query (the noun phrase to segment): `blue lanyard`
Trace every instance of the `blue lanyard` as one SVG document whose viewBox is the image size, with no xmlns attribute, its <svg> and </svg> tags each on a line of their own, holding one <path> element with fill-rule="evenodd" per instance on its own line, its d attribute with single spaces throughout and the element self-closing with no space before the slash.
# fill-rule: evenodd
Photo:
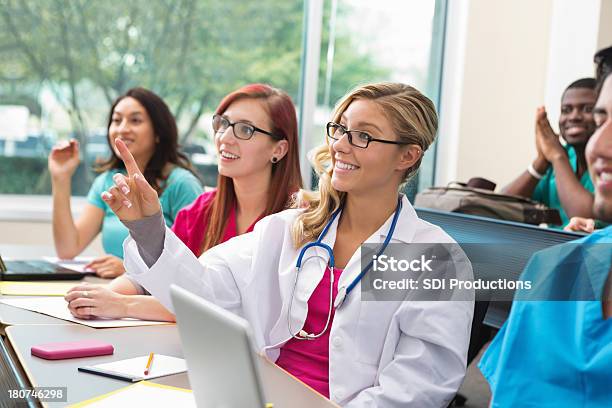
<svg viewBox="0 0 612 408">
<path fill-rule="evenodd" d="M 322 242 L 329 229 L 341 211 L 342 207 L 336 210 L 316 241 L 308 244 L 300 251 L 296 265 L 297 272 L 299 272 L 302 264 L 302 260 L 307 250 L 313 247 L 320 247 L 326 250 L 329 256 L 329 266 L 333 276 L 333 269 L 335 266 L 335 262 L 333 254 L 333 249 L 328 245 Z M 339 308 L 342 304 L 347 296 L 355 287 L 373 266 L 374 257 L 368 264 L 361 272 L 348 286 L 339 288 L 338 293 L 334 302 L 334 307 Z M 391 240 L 402 208 L 402 198 L 400 195 L 392 222 L 383 244 L 378 252 L 377 257 L 383 253 Z"/>
</svg>

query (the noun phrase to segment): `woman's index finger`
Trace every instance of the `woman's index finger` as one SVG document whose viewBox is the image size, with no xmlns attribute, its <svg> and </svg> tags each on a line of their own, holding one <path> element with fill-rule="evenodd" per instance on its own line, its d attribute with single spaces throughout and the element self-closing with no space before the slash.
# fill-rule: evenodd
<svg viewBox="0 0 612 408">
<path fill-rule="evenodd" d="M 120 138 L 115 139 L 115 144 L 123 162 L 124 162 L 127 172 L 130 177 L 136 174 L 140 174 L 140 171 L 136 162 L 134 158 L 129 150 L 125 144 Z"/>
</svg>

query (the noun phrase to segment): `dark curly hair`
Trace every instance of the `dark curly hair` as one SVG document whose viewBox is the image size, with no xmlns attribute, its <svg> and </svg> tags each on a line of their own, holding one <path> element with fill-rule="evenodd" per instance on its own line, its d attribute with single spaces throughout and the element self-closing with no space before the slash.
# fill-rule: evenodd
<svg viewBox="0 0 612 408">
<path fill-rule="evenodd" d="M 598 96 L 605 80 L 610 73 L 612 73 L 612 46 L 602 49 L 596 53 L 594 57 L 594 61 L 596 65 L 597 92 Z"/>
</svg>

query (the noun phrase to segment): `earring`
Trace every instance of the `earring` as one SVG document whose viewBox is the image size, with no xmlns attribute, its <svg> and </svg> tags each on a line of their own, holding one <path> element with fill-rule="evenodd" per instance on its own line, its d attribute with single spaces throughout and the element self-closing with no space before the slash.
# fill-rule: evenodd
<svg viewBox="0 0 612 408">
<path fill-rule="evenodd" d="M 276 157 L 272 157 L 271 161 L 272 163 L 276 163 L 278 162 L 278 158 Z"/>
</svg>

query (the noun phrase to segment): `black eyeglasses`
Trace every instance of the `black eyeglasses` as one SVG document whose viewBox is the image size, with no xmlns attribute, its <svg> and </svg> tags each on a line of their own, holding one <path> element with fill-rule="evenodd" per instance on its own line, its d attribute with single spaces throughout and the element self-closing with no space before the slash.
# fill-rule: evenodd
<svg viewBox="0 0 612 408">
<path fill-rule="evenodd" d="M 348 140 L 351 145 L 360 148 L 367 148 L 371 141 L 389 144 L 403 145 L 410 144 L 410 142 L 404 141 L 394 141 L 375 138 L 365 132 L 357 130 L 349 130 L 339 124 L 330 121 L 326 126 L 328 137 L 334 140 L 340 140 L 345 134 L 348 136 Z"/>
<path fill-rule="evenodd" d="M 262 133 L 266 134 L 274 138 L 279 140 L 284 138 L 245 122 L 237 122 L 233 123 L 221 115 L 215 114 L 213 118 L 212 126 L 215 133 L 224 133 L 229 127 L 233 127 L 233 133 L 238 139 L 247 140 L 251 139 L 256 131 Z"/>
</svg>

